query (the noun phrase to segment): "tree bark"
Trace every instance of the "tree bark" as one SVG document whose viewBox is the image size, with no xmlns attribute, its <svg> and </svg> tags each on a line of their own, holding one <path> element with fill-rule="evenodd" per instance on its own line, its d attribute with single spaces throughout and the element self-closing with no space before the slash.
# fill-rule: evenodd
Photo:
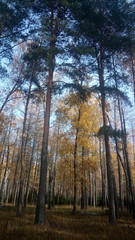
<svg viewBox="0 0 135 240">
<path fill-rule="evenodd" d="M 55 203 L 55 191 L 56 177 L 56 169 L 58 154 L 58 149 L 59 147 L 58 142 L 58 138 L 57 136 L 56 149 L 55 157 L 54 164 L 53 173 L 53 177 L 52 192 L 52 207 L 54 207 Z M 58 136 L 59 134 L 59 126 L 58 128 Z"/>
<path fill-rule="evenodd" d="M 100 56 L 98 56 L 98 52 L 97 51 L 96 46 L 95 46 L 97 62 L 98 64 L 98 72 L 99 80 L 101 95 L 101 104 L 103 121 L 103 125 L 105 130 L 104 133 L 105 146 L 106 154 L 107 175 L 108 183 L 108 191 L 109 209 L 109 222 L 113 224 L 116 223 L 115 203 L 114 196 L 114 188 L 113 173 L 113 169 L 111 155 L 110 151 L 109 136 L 107 132 L 108 120 L 107 121 L 106 106 L 106 99 L 105 90 L 104 71 L 104 50 L 102 41 L 101 40 L 100 49 Z"/>
<path fill-rule="evenodd" d="M 45 221 L 45 201 L 46 187 L 47 169 L 48 149 L 49 129 L 50 120 L 51 100 L 52 90 L 53 80 L 54 64 L 55 58 L 55 54 L 53 53 L 54 47 L 55 49 L 56 39 L 57 35 L 56 28 L 54 21 L 54 10 L 52 6 L 51 10 L 51 14 L 50 21 L 51 21 L 50 26 L 51 32 L 50 47 L 49 66 L 48 82 L 47 87 L 46 103 L 46 107 L 44 117 L 43 139 L 42 141 L 41 160 L 40 176 L 39 187 L 38 195 L 37 199 L 36 210 L 35 219 L 35 223 L 40 224 L 44 223 Z"/>
<path fill-rule="evenodd" d="M 85 194 L 84 190 L 85 192 L 84 186 L 85 188 L 84 183 L 84 147 L 82 147 L 82 165 L 81 163 L 82 167 L 82 169 L 81 176 L 82 174 L 81 181 L 81 209 L 85 209 Z"/>
<path fill-rule="evenodd" d="M 73 214 L 75 214 L 77 209 L 77 154 L 78 142 L 79 126 L 81 112 L 79 108 L 79 110 L 77 123 L 76 134 L 75 140 L 74 151 L 74 165 L 73 169 L 74 173 L 74 183 L 73 181 L 74 190 L 73 205 L 72 215 Z"/>
<path fill-rule="evenodd" d="M 30 95 L 32 84 L 32 77 L 31 79 L 28 92 L 25 108 L 23 124 L 22 135 L 21 143 L 20 156 L 20 180 L 19 191 L 17 203 L 17 210 L 16 215 L 17 217 L 21 217 L 23 212 L 24 196 L 24 177 L 25 171 L 24 166 L 25 168 L 24 157 L 25 153 L 24 152 L 25 144 L 25 140 L 26 124 L 27 116 L 29 103 L 30 99 Z"/>
<path fill-rule="evenodd" d="M 117 98 L 118 110 L 120 119 L 121 129 L 123 133 L 122 142 L 123 157 L 124 159 L 125 172 L 127 188 L 127 200 L 129 203 L 129 208 L 131 206 L 131 210 L 133 218 L 135 218 L 135 201 L 133 185 L 132 181 L 131 170 L 129 162 L 129 160 L 127 148 L 127 139 L 126 126 L 125 122 L 124 113 L 121 107 L 121 104 L 119 96 L 117 94 Z M 112 59 L 114 73 L 115 85 L 118 90 L 118 87 L 116 71 L 114 57 Z M 117 140 L 115 137 L 115 141 L 117 144 Z M 131 205 L 130 203 L 130 197 L 131 198 Z M 117 152 L 118 154 L 118 149 Z M 121 159 L 120 157 L 119 159 Z"/>
<path fill-rule="evenodd" d="M 99 139 L 99 148 L 100 162 L 101 175 L 102 183 L 102 209 L 103 209 L 107 206 L 106 203 L 106 189 L 105 191 L 106 187 L 106 175 L 105 170 L 106 170 L 105 166 L 104 153 L 104 149 L 103 150 L 103 155 L 101 149 L 102 148 L 101 143 L 101 139 Z M 103 147 L 104 148 L 104 145 Z"/>
</svg>

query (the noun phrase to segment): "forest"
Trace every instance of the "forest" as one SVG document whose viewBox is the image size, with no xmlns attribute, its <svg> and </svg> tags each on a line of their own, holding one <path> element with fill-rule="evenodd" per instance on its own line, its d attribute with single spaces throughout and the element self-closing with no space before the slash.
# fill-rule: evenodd
<svg viewBox="0 0 135 240">
<path fill-rule="evenodd" d="M 135 105 L 135 0 L 129 0 L 0 0 L 0 122 L 0 226 L 1 230 L 0 239 L 13 239 L 32 240 L 45 239 L 52 240 L 56 239 L 67 240 L 71 239 L 96 240 L 134 239 L 135 235 Z"/>
</svg>

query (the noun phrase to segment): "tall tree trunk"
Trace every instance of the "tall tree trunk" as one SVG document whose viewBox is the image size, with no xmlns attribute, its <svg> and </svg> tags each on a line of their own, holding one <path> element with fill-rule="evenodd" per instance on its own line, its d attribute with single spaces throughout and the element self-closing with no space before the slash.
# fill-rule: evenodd
<svg viewBox="0 0 135 240">
<path fill-rule="evenodd" d="M 0 160 L 0 165 L 2 165 L 3 161 L 2 162 L 3 159 L 2 154 L 3 156 L 3 152 L 5 148 L 5 144 L 7 137 L 8 132 L 7 130 L 4 134 L 3 138 L 1 140 L 1 145 L 0 156 L 1 162 Z"/>
<path fill-rule="evenodd" d="M 2 145 L 0 155 L 1 162 L 0 163 L 0 187 L 2 183 L 2 177 L 1 179 L 2 174 L 2 170 L 4 162 L 4 159 L 6 154 L 6 150 L 7 148 L 6 143 L 8 136 L 8 128 L 4 135 L 4 140 L 3 138 Z"/>
<path fill-rule="evenodd" d="M 84 209 L 85 207 L 85 197 L 84 193 L 85 195 L 84 184 L 84 147 L 82 147 L 82 164 L 80 165 L 82 165 L 81 180 L 81 209 Z"/>
<path fill-rule="evenodd" d="M 28 92 L 25 108 L 23 124 L 22 135 L 21 141 L 20 158 L 20 180 L 19 191 L 17 203 L 17 210 L 16 215 L 17 217 L 21 217 L 22 216 L 24 200 L 24 182 L 25 166 L 24 157 L 25 153 L 24 152 L 25 144 L 25 140 L 26 124 L 27 116 L 29 103 L 30 99 L 30 95 L 32 84 L 32 77 L 31 79 Z"/>
<path fill-rule="evenodd" d="M 122 142 L 123 155 L 124 159 L 126 175 L 126 183 L 128 188 L 127 191 L 128 200 L 129 202 L 131 196 L 131 205 L 133 218 L 135 218 L 135 201 L 133 185 L 132 181 L 131 170 L 129 162 L 128 152 L 127 147 L 127 137 L 125 121 L 123 110 L 122 111 L 120 99 L 118 95 L 117 96 L 117 100 L 119 115 L 120 119 L 121 129 L 123 133 Z M 116 73 L 115 61 L 113 56 L 112 60 L 114 73 L 115 85 L 118 90 L 117 76 Z M 129 190 L 129 194 L 128 192 Z M 116 142 L 116 139 L 115 140 Z"/>
<path fill-rule="evenodd" d="M 59 145 L 58 142 L 58 138 L 57 136 L 56 149 L 55 158 L 54 162 L 53 177 L 52 192 L 52 207 L 54 207 L 55 203 L 55 191 L 56 177 L 56 168 L 57 164 L 58 152 Z M 57 133 L 59 137 L 59 126 L 58 128 L 58 133 Z"/>
<path fill-rule="evenodd" d="M 92 193 L 93 199 L 93 206 L 95 209 L 96 205 L 96 197 L 95 193 L 96 189 L 95 182 L 95 174 L 93 171 L 92 176 L 92 183 L 93 189 Z"/>
<path fill-rule="evenodd" d="M 53 181 L 52 173 L 52 169 L 49 170 L 49 174 L 48 187 L 48 209 L 51 209 L 52 207 L 52 179 Z"/>
<path fill-rule="evenodd" d="M 124 204 L 123 194 L 122 183 L 122 173 L 121 169 L 120 160 L 122 161 L 119 151 L 118 146 L 117 136 L 114 137 L 116 150 L 117 156 L 118 171 L 118 175 L 119 189 L 119 205 L 122 211 Z M 116 116 L 116 101 L 114 104 L 114 119 L 115 131 L 117 131 Z M 125 167 L 124 170 L 125 172 Z"/>
<path fill-rule="evenodd" d="M 11 189 L 12 184 L 10 179 L 8 179 L 7 182 L 7 184 L 5 196 L 5 203 L 7 204 L 9 201 L 11 196 L 11 192 L 12 188 Z"/>
<path fill-rule="evenodd" d="M 50 65 L 48 84 L 48 86 L 46 100 L 46 109 L 44 115 L 44 121 L 43 138 L 42 142 L 41 159 L 40 177 L 39 186 L 38 196 L 37 200 L 36 209 L 35 223 L 39 224 L 44 223 L 45 219 L 45 200 L 46 186 L 47 168 L 48 149 L 49 128 L 50 117 L 51 101 L 52 84 L 53 80 L 53 64 L 52 67 Z"/>
<path fill-rule="evenodd" d="M 88 205 L 88 198 L 87 185 L 85 180 L 84 187 L 84 208 L 87 209 Z M 84 174 L 85 175 L 85 171 Z M 86 177 L 87 176 L 85 176 L 85 177 Z"/>
<path fill-rule="evenodd" d="M 108 133 L 105 131 L 104 135 L 105 139 L 106 156 L 107 169 L 108 185 L 108 191 L 109 207 L 109 222 L 113 224 L 114 223 L 116 222 L 115 205 L 114 196 L 114 188 L 113 173 L 113 169 L 111 157 L 110 151 L 109 138 Z M 105 110 L 105 103 L 104 99 L 105 100 L 103 96 L 102 97 L 102 107 L 103 119 L 104 127 L 107 127 L 107 120 Z"/>
<path fill-rule="evenodd" d="M 48 176 L 49 174 L 48 179 L 48 190 L 47 195 L 48 209 L 51 209 L 52 207 L 52 199 L 53 183 L 53 172 L 54 168 L 53 170 L 54 165 L 53 167 L 54 161 L 55 151 L 55 147 L 53 144 L 50 151 L 50 154 L 49 167 Z"/>
<path fill-rule="evenodd" d="M 107 175 L 108 183 L 108 191 L 109 209 L 109 222 L 113 224 L 116 223 L 115 203 L 114 196 L 114 188 L 113 173 L 113 169 L 111 155 L 110 151 L 109 136 L 107 130 L 108 123 L 106 111 L 106 101 L 105 90 L 104 71 L 104 52 L 103 45 L 101 42 L 100 49 L 100 58 L 98 55 L 97 50 L 96 50 L 96 54 L 98 66 L 98 70 L 99 80 L 101 95 L 101 102 L 103 121 L 103 125 L 105 130 L 104 133 L 105 146 L 106 154 Z M 96 47 L 94 48 L 96 49 Z"/>
<path fill-rule="evenodd" d="M 75 214 L 77 209 L 77 155 L 78 141 L 79 125 L 81 112 L 79 108 L 79 110 L 77 123 L 76 134 L 75 140 L 74 151 L 74 165 L 73 169 L 74 173 L 74 183 L 73 181 L 74 191 L 73 204 L 73 208 L 72 213 Z"/>
<path fill-rule="evenodd" d="M 15 170 L 13 179 L 12 192 L 11 190 L 12 194 L 12 202 L 15 206 L 16 202 L 16 200 L 18 189 L 17 191 L 18 187 L 18 172 L 20 171 L 18 171 L 20 159 L 20 147 L 17 154 L 16 161 Z"/>
<path fill-rule="evenodd" d="M 38 110 L 38 114 L 37 114 L 35 127 L 34 136 L 33 140 L 32 147 L 31 155 L 29 164 L 28 173 L 26 186 L 26 190 L 24 198 L 24 206 L 25 208 L 27 204 L 29 191 L 30 179 L 32 167 L 34 154 L 36 143 L 37 132 L 37 128 L 39 116 L 39 112 Z M 26 152 L 26 147 L 28 140 L 29 131 L 30 127 L 31 114 L 30 113 L 30 117 L 28 126 L 26 139 L 24 148 L 24 152 Z"/>
<path fill-rule="evenodd" d="M 43 139 L 42 141 L 41 160 L 40 176 L 39 187 L 37 202 L 36 206 L 35 223 L 40 224 L 44 223 L 45 221 L 45 201 L 46 187 L 47 169 L 48 149 L 49 129 L 50 118 L 51 102 L 52 89 L 53 79 L 54 66 L 55 56 L 53 51 L 55 47 L 57 34 L 56 29 L 56 27 L 54 21 L 54 10 L 52 6 L 51 13 L 51 17 L 50 22 L 51 20 L 50 26 L 51 32 L 50 47 L 49 66 L 49 72 L 47 88 L 46 103 L 46 107 L 44 117 Z"/>
<path fill-rule="evenodd" d="M 8 144 L 7 153 L 6 160 L 6 164 L 5 168 L 2 182 L 0 192 L 0 207 L 2 207 L 4 200 L 4 190 L 6 179 L 7 174 L 9 166 L 9 159 L 10 149 Z"/>
<path fill-rule="evenodd" d="M 92 204 L 92 178 L 90 170 L 89 171 L 89 199 L 88 204 L 91 208 Z"/>
<path fill-rule="evenodd" d="M 6 193 L 6 204 L 8 202 L 8 198 L 10 198 L 10 203 L 12 201 L 13 191 L 12 193 L 14 181 L 11 180 L 11 178 L 8 182 Z M 14 145 L 13 152 L 11 158 L 11 162 L 12 166 L 13 166 L 16 153 L 17 145 L 18 141 L 18 137 L 19 129 L 17 129 L 16 137 Z M 16 176 L 16 172 L 15 171 L 14 178 Z"/>
<path fill-rule="evenodd" d="M 131 127 L 132 135 L 132 140 L 133 150 L 133 154 L 134 164 L 135 166 L 135 133 L 132 121 L 131 123 Z"/>
<path fill-rule="evenodd" d="M 135 62 L 134 57 L 134 53 L 133 55 L 134 50 L 132 48 L 131 51 L 131 68 L 133 80 L 133 84 L 134 94 L 134 103 L 135 101 L 135 67 L 134 60 Z"/>
<path fill-rule="evenodd" d="M 7 141 L 7 145 L 8 143 L 7 150 L 5 147 L 6 152 L 5 150 L 6 156 L 6 164 L 3 176 L 1 185 L 0 190 L 0 207 L 2 207 L 4 200 L 4 192 L 6 180 L 8 172 L 9 167 L 10 155 L 10 138 L 11 132 L 12 122 L 12 118 L 11 120 L 8 132 Z M 11 116 L 13 119 L 13 114 Z M 3 160 L 4 162 L 4 159 Z"/>
<path fill-rule="evenodd" d="M 122 171 L 119 158 L 117 155 L 118 170 L 119 182 L 119 203 L 121 210 L 122 210 L 124 206 L 124 202 L 123 189 L 123 184 Z"/>
<path fill-rule="evenodd" d="M 123 124 L 124 135 L 123 140 L 123 153 L 125 158 L 127 171 L 128 178 L 129 182 L 129 186 L 131 199 L 131 213 L 134 219 L 135 217 L 135 199 L 134 190 L 132 177 L 131 168 L 129 161 L 127 146 L 127 135 L 125 121 L 124 114 L 122 110 Z"/>
<path fill-rule="evenodd" d="M 32 166 L 34 153 L 35 147 L 35 137 L 33 140 L 32 152 L 31 153 L 30 163 L 28 171 L 28 174 L 26 186 L 26 191 L 24 197 L 24 207 L 26 207 L 28 199 L 29 187 L 30 182 L 30 178 Z"/>
</svg>

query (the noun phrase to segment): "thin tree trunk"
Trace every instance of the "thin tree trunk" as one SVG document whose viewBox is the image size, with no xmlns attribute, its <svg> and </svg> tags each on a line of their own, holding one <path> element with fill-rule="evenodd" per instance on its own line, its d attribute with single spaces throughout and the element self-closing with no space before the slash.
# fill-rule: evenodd
<svg viewBox="0 0 135 240">
<path fill-rule="evenodd" d="M 32 152 L 31 153 L 30 164 L 28 172 L 27 184 L 26 185 L 26 190 L 24 198 L 24 207 L 26 207 L 28 199 L 29 187 L 30 182 L 30 178 L 32 166 L 34 153 L 35 147 L 35 137 L 33 140 Z"/>
<path fill-rule="evenodd" d="M 100 59 L 96 51 L 98 67 L 99 82 L 101 91 L 101 102 L 103 121 L 103 125 L 105 130 L 104 133 L 105 146 L 106 154 L 107 175 L 108 183 L 108 191 L 109 209 L 109 222 L 113 224 L 116 223 L 115 203 L 114 196 L 114 188 L 113 173 L 113 169 L 111 156 L 109 140 L 109 136 L 107 130 L 108 123 L 107 119 L 106 108 L 106 99 L 105 92 L 104 87 L 105 89 L 104 72 L 104 51 L 103 46 L 101 43 L 100 50 Z"/>
<path fill-rule="evenodd" d="M 87 185 L 85 180 L 84 187 L 84 208 L 87 209 L 88 205 L 88 198 Z M 86 177 L 86 176 L 85 175 L 85 177 Z"/>
<path fill-rule="evenodd" d="M 15 169 L 13 181 L 12 192 L 11 190 L 12 194 L 12 202 L 15 206 L 17 193 L 18 185 L 18 177 L 17 179 L 18 175 L 18 171 L 20 159 L 20 153 L 19 155 L 20 150 L 19 152 L 20 149 L 19 148 L 17 155 L 17 157 Z"/>
<path fill-rule="evenodd" d="M 6 159 L 6 164 L 3 177 L 0 189 L 0 207 L 2 207 L 4 200 L 4 190 L 7 176 L 8 172 L 9 164 L 10 158 L 9 160 L 10 154 L 10 138 L 11 132 L 12 122 L 12 118 L 10 123 L 8 135 L 7 141 L 8 140 L 7 152 L 6 153 L 6 149 L 5 147 Z M 13 118 L 13 115 L 12 116 Z M 4 159 L 3 160 L 4 162 Z"/>
<path fill-rule="evenodd" d="M 103 210 L 105 206 L 106 208 L 106 201 L 105 186 L 106 188 L 105 179 L 105 173 L 104 164 L 105 166 L 104 160 L 104 156 L 101 155 L 103 155 L 101 149 L 101 139 L 99 139 L 99 147 L 100 161 L 101 176 L 102 182 L 102 208 Z"/>
<path fill-rule="evenodd" d="M 128 203 L 131 195 L 132 209 L 132 214 L 134 219 L 135 217 L 135 201 L 133 187 L 131 172 L 130 165 L 129 166 L 129 161 L 127 147 L 127 136 L 125 122 L 123 110 L 122 110 L 119 96 L 117 94 L 117 99 L 119 115 L 120 119 L 121 127 L 121 129 L 123 133 L 122 143 L 123 147 L 123 155 L 125 164 L 125 168 L 126 178 L 127 182 L 126 182 L 128 189 L 127 188 L 127 193 Z M 117 79 L 116 74 L 115 64 L 114 57 L 112 59 L 114 72 L 114 76 L 116 88 L 118 89 Z"/>
<path fill-rule="evenodd" d="M 127 147 L 127 137 L 126 128 L 124 114 L 122 110 L 123 124 L 124 135 L 123 140 L 123 152 L 125 157 L 126 163 L 127 171 L 129 182 L 129 186 L 131 198 L 131 205 L 132 203 L 131 209 L 132 207 L 131 212 L 134 219 L 135 217 L 135 201 L 134 190 L 132 178 L 131 168 L 130 166 L 128 154 Z"/>
<path fill-rule="evenodd" d="M 79 110 L 77 123 L 76 134 L 75 140 L 74 151 L 74 168 L 73 166 L 74 174 L 74 184 L 73 182 L 74 189 L 74 193 L 73 204 L 73 208 L 72 213 L 75 214 L 77 209 L 77 155 L 78 141 L 79 125 L 80 120 L 80 116 L 81 112 L 80 114 L 80 108 Z"/>
<path fill-rule="evenodd" d="M 131 126 L 132 136 L 132 140 L 133 150 L 133 154 L 134 164 L 135 166 L 135 134 L 132 122 L 131 121 Z"/>
<path fill-rule="evenodd" d="M 33 159 L 36 143 L 36 138 L 37 134 L 36 136 L 37 130 L 37 125 L 39 117 L 39 110 L 36 118 L 35 130 L 34 133 L 34 137 L 32 145 L 32 149 L 31 154 L 29 166 L 28 173 L 27 181 L 26 186 L 26 190 L 24 198 L 24 207 L 26 207 L 28 199 L 29 190 L 30 180 L 31 173 L 33 161 Z M 31 114 L 30 113 L 30 117 L 28 126 L 26 139 L 24 148 L 24 152 L 26 151 L 26 147 L 28 140 L 29 131 L 30 127 Z"/>
<path fill-rule="evenodd" d="M 24 196 L 24 183 L 25 175 L 24 177 L 25 172 L 24 157 L 25 153 L 24 152 L 25 144 L 25 140 L 26 124 L 27 116 L 29 103 L 30 99 L 30 95 L 32 84 L 32 77 L 31 79 L 28 92 L 25 108 L 23 124 L 22 135 L 21 143 L 20 156 L 20 180 L 19 193 L 17 203 L 17 210 L 16 215 L 17 217 L 21 217 L 23 212 Z"/>
<path fill-rule="evenodd" d="M 58 149 L 59 147 L 58 142 L 58 138 L 57 136 L 56 150 L 54 163 L 54 167 L 53 172 L 54 172 L 53 176 L 53 180 L 52 193 L 52 207 L 54 207 L 55 203 L 55 191 L 56 177 L 56 169 L 58 154 Z M 58 136 L 59 134 L 59 126 L 58 128 Z"/>
<path fill-rule="evenodd" d="M 6 179 L 7 174 L 9 165 L 9 159 L 10 149 L 8 144 L 7 153 L 6 160 L 6 164 L 4 173 L 2 182 L 0 192 L 0 207 L 2 207 L 4 200 L 4 190 Z"/>
<path fill-rule="evenodd" d="M 51 100 L 52 90 L 53 78 L 54 66 L 55 56 L 53 52 L 50 53 L 49 64 L 49 68 L 48 85 L 46 99 L 46 107 L 44 117 L 44 121 L 43 138 L 42 142 L 41 159 L 40 178 L 39 184 L 39 188 L 37 202 L 36 206 L 35 223 L 40 224 L 44 223 L 45 221 L 45 201 L 46 187 L 47 169 L 48 149 L 49 129 L 50 120 Z M 51 32 L 50 47 L 51 51 L 55 48 L 56 40 L 57 33 L 56 28 L 54 21 L 54 10 L 52 6 L 51 13 L 51 21 L 50 26 Z M 55 39 L 54 37 L 55 35 Z"/>
<path fill-rule="evenodd" d="M 118 169 L 119 183 L 119 203 L 121 210 L 123 209 L 124 205 L 123 188 L 122 179 L 122 173 L 121 169 L 122 171 L 119 159 L 119 158 L 117 155 Z"/>
<path fill-rule="evenodd" d="M 4 136 L 1 141 L 1 146 L 0 157 L 1 161 L 0 164 L 1 166 L 3 162 L 3 158 L 2 155 L 3 157 L 3 152 L 5 148 L 6 138 L 7 140 L 7 135 L 8 131 L 6 131 L 4 135 Z"/>
<path fill-rule="evenodd" d="M 82 167 L 82 171 L 81 176 L 82 174 L 81 181 L 81 209 L 84 209 L 85 207 L 85 198 L 84 193 L 85 195 L 84 190 L 84 147 L 82 147 L 82 165 L 81 163 Z"/>
<path fill-rule="evenodd" d="M 120 156 L 118 148 L 117 136 L 115 136 L 114 139 L 115 139 L 115 143 L 117 156 L 118 172 L 119 184 L 119 205 L 122 211 L 123 205 L 123 201 L 122 186 L 122 177 L 121 168 L 119 156 L 120 158 Z M 117 130 L 116 119 L 116 101 L 114 104 L 114 119 L 115 131 Z M 117 215 L 118 217 L 118 214 Z"/>
<path fill-rule="evenodd" d="M 133 84 L 134 94 L 134 103 L 135 101 L 135 69 L 134 58 L 133 51 L 135 50 L 131 50 L 131 68 L 133 80 Z"/>
<path fill-rule="evenodd" d="M 7 139 L 8 135 L 7 137 L 8 133 L 8 129 L 4 135 L 4 137 L 2 147 L 0 154 L 0 160 L 1 158 L 0 167 L 0 187 L 2 183 L 2 177 L 1 179 L 2 174 L 2 170 L 4 162 L 4 160 L 6 152 L 7 147 L 6 144 Z"/>
</svg>

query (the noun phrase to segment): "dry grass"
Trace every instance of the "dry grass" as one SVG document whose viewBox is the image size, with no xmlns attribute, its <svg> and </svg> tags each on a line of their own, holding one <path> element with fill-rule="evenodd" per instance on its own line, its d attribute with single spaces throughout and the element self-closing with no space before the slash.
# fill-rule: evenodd
<svg viewBox="0 0 135 240">
<path fill-rule="evenodd" d="M 34 207 L 29 207 L 25 210 L 24 215 L 21 219 L 15 218 L 15 208 L 11 206 L 4 206 L 0 211 L 0 240 L 119 240 L 131 240 L 135 239 L 135 222 L 127 215 L 120 219 L 116 225 L 110 225 L 108 222 L 108 217 L 102 213 L 100 209 L 95 210 L 90 208 L 89 211 L 78 211 L 76 215 L 71 214 L 71 208 L 59 207 L 51 211 L 46 211 L 46 223 L 40 226 L 33 224 L 34 220 L 34 214 L 35 210 Z"/>
</svg>

